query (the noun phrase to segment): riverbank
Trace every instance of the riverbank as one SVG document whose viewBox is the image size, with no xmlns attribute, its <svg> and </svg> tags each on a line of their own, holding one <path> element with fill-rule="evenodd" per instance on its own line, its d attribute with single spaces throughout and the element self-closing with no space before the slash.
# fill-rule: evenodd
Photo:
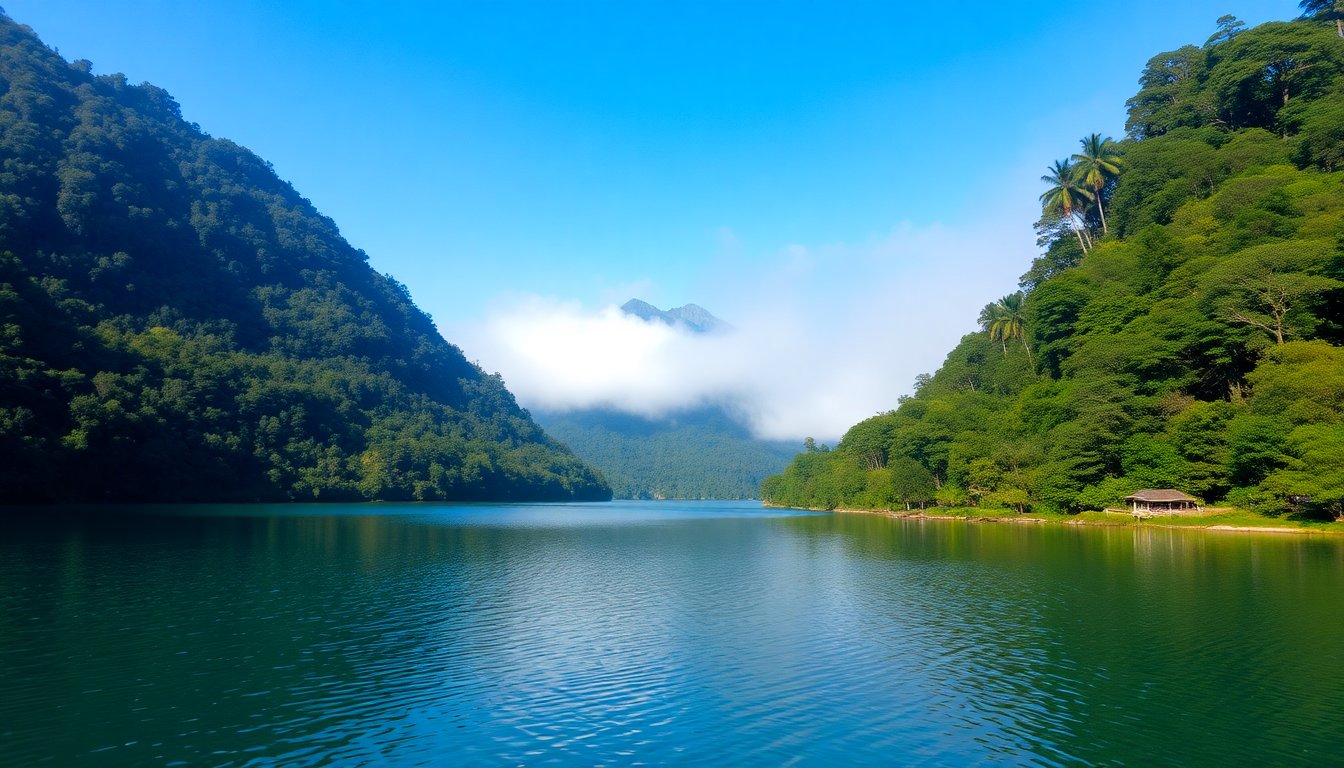
<svg viewBox="0 0 1344 768">
<path fill-rule="evenodd" d="M 985 510 L 974 508 L 940 508 L 936 510 L 876 510 L 843 508 L 832 510 L 812 510 L 849 514 L 871 514 L 901 519 L 955 521 L 982 523 L 1049 524 L 1082 526 L 1199 529 L 1223 532 L 1293 534 L 1311 534 L 1344 536 L 1344 522 L 1304 521 L 1264 517 L 1251 512 L 1230 508 L 1211 508 L 1197 514 L 1139 519 L 1124 513 L 1088 512 L 1071 515 L 1041 513 L 1005 514 L 1004 510 Z"/>
</svg>

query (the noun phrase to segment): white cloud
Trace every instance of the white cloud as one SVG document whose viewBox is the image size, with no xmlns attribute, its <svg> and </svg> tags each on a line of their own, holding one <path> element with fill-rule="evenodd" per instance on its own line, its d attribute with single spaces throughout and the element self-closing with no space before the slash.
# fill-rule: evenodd
<svg viewBox="0 0 1344 768">
<path fill-rule="evenodd" d="M 697 302 L 734 326 L 733 332 L 704 336 L 623 315 L 615 306 L 592 307 L 545 297 L 512 298 L 496 306 L 481 323 L 456 335 L 487 371 L 499 371 L 524 407 L 557 410 L 606 406 L 653 416 L 706 403 L 722 403 L 742 415 L 757 435 L 768 438 L 836 440 L 854 422 L 896 406 L 898 395 L 909 393 L 915 375 L 935 370 L 963 333 L 971 332 L 981 306 L 1012 290 L 1034 254 L 1031 231 L 1021 224 L 1031 213 L 1003 210 L 1002 215 L 968 228 L 899 226 L 885 236 L 860 245 L 786 245 L 765 259 L 730 258 L 704 273 Z"/>
</svg>

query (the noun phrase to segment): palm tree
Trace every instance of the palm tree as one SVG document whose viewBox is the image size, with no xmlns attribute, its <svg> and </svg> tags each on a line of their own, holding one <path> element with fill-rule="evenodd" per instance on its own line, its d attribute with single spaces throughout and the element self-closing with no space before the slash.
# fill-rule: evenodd
<svg viewBox="0 0 1344 768">
<path fill-rule="evenodd" d="M 1109 137 L 1102 139 L 1099 134 L 1095 133 L 1081 140 L 1082 152 L 1072 156 L 1076 180 L 1085 186 L 1091 188 L 1100 218 L 1104 235 L 1108 232 L 1107 224 L 1102 199 L 1102 192 L 1108 181 L 1119 174 L 1123 165 L 1117 145 Z"/>
<path fill-rule="evenodd" d="M 985 307 L 982 311 L 979 319 L 981 326 L 989 335 L 990 339 L 1000 341 L 1004 354 L 1006 354 L 1006 342 L 1011 339 L 1017 339 L 1021 341 L 1028 355 L 1028 359 L 1034 369 L 1034 359 L 1025 335 L 1025 320 L 1023 312 L 1023 292 L 1018 292 L 1003 297 L 996 302 Z"/>
<path fill-rule="evenodd" d="M 981 311 L 978 321 L 980 326 L 988 335 L 991 341 L 1000 341 L 1003 352 L 1006 356 L 1006 337 L 1002 334 L 1003 327 L 1000 321 L 1001 301 L 986 305 Z"/>
<path fill-rule="evenodd" d="M 1084 254 L 1088 253 L 1088 245 L 1085 241 L 1075 218 L 1076 212 L 1082 209 L 1086 202 L 1092 199 L 1092 192 L 1078 182 L 1076 170 L 1070 160 L 1059 160 L 1049 167 L 1047 175 L 1042 176 L 1041 180 L 1051 186 L 1040 198 L 1046 214 L 1054 213 L 1062 216 L 1069 221 L 1070 227 L 1078 238 Z"/>
</svg>

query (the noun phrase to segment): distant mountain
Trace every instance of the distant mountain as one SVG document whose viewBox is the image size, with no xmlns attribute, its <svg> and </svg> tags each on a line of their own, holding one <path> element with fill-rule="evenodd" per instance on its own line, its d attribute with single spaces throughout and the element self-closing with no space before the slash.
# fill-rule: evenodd
<svg viewBox="0 0 1344 768">
<path fill-rule="evenodd" d="M 759 440 L 720 408 L 709 407 L 653 419 L 602 409 L 562 413 L 534 412 L 534 416 L 551 435 L 567 444 L 579 457 L 597 467 L 603 473 L 617 498 L 650 499 L 756 499 L 762 479 L 783 470 L 798 448 L 797 444 Z"/>
<path fill-rule="evenodd" d="M 707 407 L 651 419 L 603 408 L 566 412 L 538 412 L 533 415 L 553 435 L 602 472 L 618 498 L 742 499 L 758 497 L 761 479 L 782 470 L 798 447 L 790 443 L 760 441 L 721 408 Z M 632 299 L 620 308 L 628 315 L 703 334 L 731 330 L 731 326 L 695 303 L 664 311 L 640 299 Z"/>
<path fill-rule="evenodd" d="M 133 85 L 121 74 L 94 76 L 89 61 L 65 62 L 29 29 L 0 14 L 0 361 L 0 501 L 224 501 L 373 499 L 558 500 L 610 498 L 602 478 L 534 424 L 500 380 L 470 363 L 412 302 L 404 285 L 373 270 L 328 220 L 255 154 L 184 121 L 172 96 L 151 84 Z"/>
<path fill-rule="evenodd" d="M 673 326 L 683 326 L 699 334 L 731 329 L 730 325 L 716 317 L 707 310 L 695 304 L 689 304 L 664 311 L 639 299 L 632 299 L 621 307 L 624 313 L 646 320 L 657 320 Z"/>
</svg>

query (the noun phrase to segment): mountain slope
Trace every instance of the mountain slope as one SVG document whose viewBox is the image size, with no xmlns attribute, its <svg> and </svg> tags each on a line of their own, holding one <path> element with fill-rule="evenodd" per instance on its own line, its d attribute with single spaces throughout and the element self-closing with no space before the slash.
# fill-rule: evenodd
<svg viewBox="0 0 1344 768">
<path fill-rule="evenodd" d="M 601 470 L 618 498 L 647 499 L 755 499 L 763 478 L 784 468 L 795 451 L 794 445 L 758 440 L 719 408 L 705 408 L 652 419 L 601 409 L 559 413 L 536 412 L 535 416 L 548 432 L 571 447 L 577 455 Z"/>
<path fill-rule="evenodd" d="M 763 478 L 784 468 L 794 448 L 783 443 L 757 440 L 722 408 L 707 406 L 650 419 L 609 408 L 594 408 L 562 412 L 536 412 L 535 417 L 547 430 L 572 448 L 575 453 L 598 468 L 611 484 L 615 497 L 638 499 L 755 499 Z M 691 304 L 665 311 L 639 299 L 631 299 L 620 308 L 625 314 L 652 322 L 664 323 L 682 333 L 707 334 L 729 331 L 732 327 L 702 307 Z"/>
<path fill-rule="evenodd" d="M 788 505 L 889 507 L 919 503 L 1072 511 L 1102 508 L 1141 488 L 1182 488 L 1204 498 L 1275 514 L 1344 518 L 1344 240 L 1344 42 L 1325 12 L 1320 18 L 1267 24 L 1241 32 L 1230 26 L 1202 47 L 1189 46 L 1152 57 L 1129 104 L 1131 138 L 1112 147 L 1120 159 L 1118 174 L 1071 192 L 1074 206 L 1048 207 L 1037 227 L 1045 251 L 1022 279 L 1023 292 L 987 305 L 981 317 L 986 332 L 966 336 L 932 377 L 920 377 L 915 394 L 895 410 L 854 425 L 835 451 L 807 452 L 762 487 L 766 499 Z"/>
<path fill-rule="evenodd" d="M 716 317 L 707 310 L 695 304 L 689 304 L 664 311 L 639 299 L 631 299 L 620 308 L 624 313 L 646 320 L 656 320 L 674 326 L 684 327 L 697 333 L 709 333 L 730 328 L 728 324 Z"/>
<path fill-rule="evenodd" d="M 603 480 L 533 423 L 496 376 L 487 376 L 440 336 L 400 283 L 374 272 L 332 224 L 250 151 L 187 124 L 169 94 L 149 84 L 130 86 L 122 75 L 93 76 L 88 62 L 66 63 L 26 28 L 0 16 L 0 304 L 0 500 L 558 499 L 609 497 Z"/>
</svg>

